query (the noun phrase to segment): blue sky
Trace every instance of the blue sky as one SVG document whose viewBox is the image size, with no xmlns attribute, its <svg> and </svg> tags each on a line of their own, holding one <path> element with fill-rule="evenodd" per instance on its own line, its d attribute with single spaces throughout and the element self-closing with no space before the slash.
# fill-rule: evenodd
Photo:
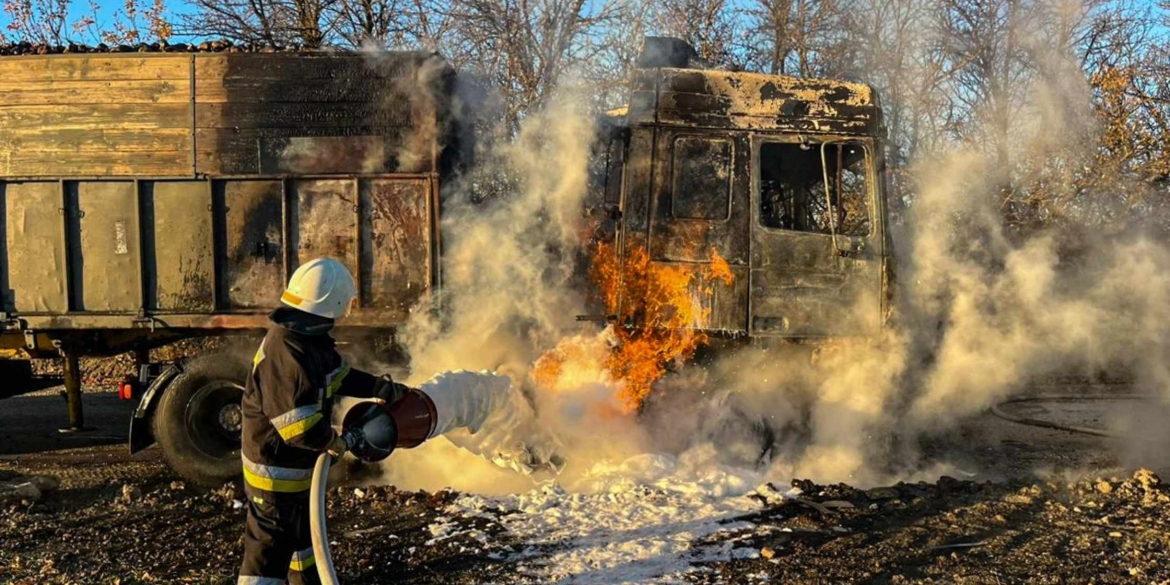
<svg viewBox="0 0 1170 585">
<path fill-rule="evenodd" d="M 116 12 L 120 9 L 126 0 L 94 0 L 98 7 L 98 18 L 99 24 L 107 23 L 112 21 Z M 70 14 L 72 22 L 90 13 L 90 0 L 71 0 Z M 190 11 L 190 4 L 185 0 L 166 0 L 167 11 L 173 16 Z M 9 24 L 10 20 L 4 12 L 0 11 L 0 33 Z M 1159 0 L 1139 0 L 1139 3 L 1156 6 Z M 730 0 L 733 5 L 745 2 L 745 0 Z M 142 0 L 142 4 L 147 4 L 151 0 Z M 76 39 L 80 42 L 87 42 L 87 39 Z"/>
<path fill-rule="evenodd" d="M 112 21 L 117 13 L 125 3 L 125 0 L 93 0 L 97 7 L 97 19 L 99 24 L 108 23 Z M 69 25 L 92 13 L 90 0 L 70 0 Z M 164 0 L 167 11 L 173 15 L 189 12 L 189 4 L 183 0 Z M 6 13 L 0 10 L 0 33 L 4 31 L 11 21 Z M 77 42 L 90 43 L 90 39 L 78 38 Z M 142 0 L 140 4 L 149 5 L 150 0 Z"/>
</svg>

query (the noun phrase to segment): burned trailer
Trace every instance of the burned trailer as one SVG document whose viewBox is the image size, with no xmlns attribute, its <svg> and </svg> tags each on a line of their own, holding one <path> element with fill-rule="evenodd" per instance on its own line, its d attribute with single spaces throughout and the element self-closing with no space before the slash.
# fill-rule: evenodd
<svg viewBox="0 0 1170 585">
<path fill-rule="evenodd" d="M 158 442 L 172 465 L 190 479 L 212 484 L 239 474 L 239 405 L 249 357 L 215 353 L 163 368 L 149 363 L 149 349 L 181 338 L 261 333 L 290 273 L 304 260 L 328 255 L 346 264 L 358 282 L 357 308 L 341 334 L 390 332 L 426 303 L 440 282 L 439 189 L 445 175 L 457 162 L 458 139 L 449 115 L 454 71 L 441 57 L 427 53 L 135 52 L 0 57 L 0 354 L 14 371 L 27 372 L 28 357 L 64 356 L 70 428 L 83 429 L 78 358 L 136 351 L 144 373 L 141 397 L 131 430 L 132 450 Z"/>
<path fill-rule="evenodd" d="M 883 139 L 885 135 L 877 93 L 868 85 L 704 68 L 690 47 L 675 39 L 648 38 L 634 73 L 628 109 L 612 112 L 604 138 L 605 168 L 596 173 L 591 206 L 601 226 L 598 238 L 613 244 L 624 263 L 634 254 L 647 254 L 650 266 L 669 266 L 693 271 L 693 298 L 705 305 L 692 327 L 728 337 L 816 342 L 845 336 L 868 337 L 878 332 L 888 316 L 892 251 L 884 189 Z M 712 279 L 711 263 L 725 260 L 734 278 Z M 584 317 L 621 320 L 617 314 Z"/>
</svg>

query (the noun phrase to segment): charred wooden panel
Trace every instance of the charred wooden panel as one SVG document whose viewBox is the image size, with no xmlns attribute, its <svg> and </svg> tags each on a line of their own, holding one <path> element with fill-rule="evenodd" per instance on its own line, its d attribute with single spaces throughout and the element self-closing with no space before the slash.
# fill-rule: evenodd
<svg viewBox="0 0 1170 585">
<path fill-rule="evenodd" d="M 203 181 L 160 181 L 151 183 L 147 200 L 150 211 L 151 267 L 153 300 L 151 308 L 162 311 L 208 312 L 214 309 L 214 289 L 212 202 L 209 182 Z"/>
<path fill-rule="evenodd" d="M 289 137 L 261 138 L 259 144 L 260 172 L 267 174 L 325 174 L 332 173 L 373 174 L 387 171 L 387 144 L 385 138 L 377 136 L 358 136 Z"/>
<path fill-rule="evenodd" d="M 290 236 L 290 246 L 295 254 L 293 264 L 298 265 L 315 258 L 330 257 L 344 264 L 354 275 L 359 274 L 357 262 L 357 228 L 358 196 L 356 180 L 351 179 L 303 180 L 290 181 L 294 214 Z"/>
<path fill-rule="evenodd" d="M 198 80 L 221 80 L 230 89 L 246 90 L 255 88 L 254 83 L 299 81 L 304 83 L 325 82 L 339 78 L 370 79 L 380 77 L 379 72 L 370 65 L 373 60 L 359 54 L 237 54 L 220 54 L 196 54 L 195 63 L 195 73 Z"/>
<path fill-rule="evenodd" d="M 455 140 L 448 135 L 450 113 L 448 103 L 454 72 L 442 58 L 421 53 L 390 53 L 383 55 L 217 55 L 197 57 L 195 65 L 196 86 L 195 127 L 198 171 L 208 173 L 259 173 L 275 167 L 270 162 L 287 157 L 287 153 L 274 151 L 283 146 L 296 150 L 297 143 L 328 137 L 381 136 L 382 161 L 345 153 L 321 153 L 314 158 L 342 162 L 342 168 L 327 168 L 326 173 L 372 172 L 428 172 L 436 169 L 439 142 L 454 144 Z M 339 148 L 351 148 L 353 143 L 339 140 Z"/>
<path fill-rule="evenodd" d="M 362 306 L 390 309 L 405 316 L 414 305 L 430 289 L 431 271 L 431 235 L 430 180 L 375 179 L 363 181 L 361 191 L 362 223 L 361 227 L 362 249 L 360 286 Z"/>
<path fill-rule="evenodd" d="M 196 84 L 195 96 L 198 103 L 205 104 L 240 103 L 266 103 L 277 99 L 282 102 L 299 103 L 368 103 L 379 102 L 387 97 L 387 88 L 383 79 L 369 75 L 345 75 L 335 71 L 330 78 L 326 62 L 314 69 L 326 77 L 322 79 L 308 79 L 273 75 L 270 69 L 257 68 L 261 76 L 251 76 L 239 71 L 230 71 L 231 77 L 213 77 L 201 73 Z"/>
<path fill-rule="evenodd" d="M 292 132 L 310 128 L 342 128 L 368 126 L 410 126 L 410 110 L 402 111 L 383 108 L 378 103 L 282 103 L 278 102 L 252 103 L 232 102 L 225 103 L 196 104 L 196 128 L 230 128 L 234 129 L 285 128 Z"/>
<path fill-rule="evenodd" d="M 54 182 L 8 182 L 0 185 L 3 198 L 0 202 L 5 220 L 5 244 L 7 255 L 4 260 L 9 291 L 5 291 L 16 311 L 24 313 L 52 313 L 65 312 L 68 307 L 65 225 L 63 215 L 64 206 L 60 183 Z"/>
<path fill-rule="evenodd" d="M 229 180 L 214 182 L 216 196 L 222 199 L 216 207 L 222 209 L 225 241 L 221 296 L 226 299 L 226 309 L 252 309 L 273 307 L 278 304 L 279 293 L 284 287 L 283 246 L 283 189 L 281 181 L 267 180 Z"/>
<path fill-rule="evenodd" d="M 80 310 L 135 313 L 142 307 L 140 247 L 136 185 L 131 181 L 107 182 L 83 181 L 76 184 L 79 213 L 78 262 L 75 272 L 80 278 L 73 288 L 81 303 Z"/>
<path fill-rule="evenodd" d="M 365 137 L 376 133 L 383 137 L 385 144 L 394 143 L 398 135 L 386 130 L 377 131 L 369 127 L 350 127 L 303 129 L 274 128 L 238 129 L 229 128 L 197 129 L 196 134 L 198 167 L 201 173 L 227 175 L 256 174 L 265 169 L 271 170 L 274 162 L 279 164 L 281 158 L 295 156 L 295 152 L 286 153 L 278 149 L 280 143 L 294 144 L 293 139 L 306 140 L 325 138 L 333 138 L 340 142 L 351 137 Z M 346 169 L 331 169 L 323 172 L 360 172 Z M 382 161 L 382 170 L 389 170 L 389 161 Z M 371 168 L 379 161 L 371 161 Z M 356 166 L 351 162 L 347 162 L 346 166 Z"/>
</svg>

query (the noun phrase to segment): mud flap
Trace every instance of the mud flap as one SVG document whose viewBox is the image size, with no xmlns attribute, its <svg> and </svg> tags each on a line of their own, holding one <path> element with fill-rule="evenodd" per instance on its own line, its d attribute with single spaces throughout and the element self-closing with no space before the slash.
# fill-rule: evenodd
<svg viewBox="0 0 1170 585">
<path fill-rule="evenodd" d="M 162 394 L 165 388 L 182 371 L 181 362 L 169 366 L 152 382 L 143 395 L 130 422 L 129 439 L 130 455 L 140 452 L 155 443 L 151 424 L 151 420 L 157 400 Z"/>
</svg>

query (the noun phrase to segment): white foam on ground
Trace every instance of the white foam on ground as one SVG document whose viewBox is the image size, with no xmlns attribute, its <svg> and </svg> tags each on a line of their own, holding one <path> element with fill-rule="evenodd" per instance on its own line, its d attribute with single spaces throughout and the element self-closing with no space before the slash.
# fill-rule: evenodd
<svg viewBox="0 0 1170 585">
<path fill-rule="evenodd" d="M 735 550 L 735 535 L 753 531 L 752 523 L 733 518 L 761 509 L 760 499 L 747 496 L 756 492 L 763 478 L 757 472 L 726 467 L 717 463 L 713 449 L 708 447 L 692 449 L 678 457 L 658 454 L 639 455 L 621 462 L 597 464 L 580 480 L 566 487 L 551 482 L 525 493 L 504 496 L 462 495 L 445 511 L 454 516 L 484 516 L 502 524 L 523 547 L 506 558 L 516 561 L 521 575 L 535 582 L 596 584 L 681 583 L 686 572 L 696 570 L 691 563 L 749 557 L 759 552 L 746 549 Z M 435 526 L 431 534 L 446 533 L 451 528 Z"/>
</svg>

